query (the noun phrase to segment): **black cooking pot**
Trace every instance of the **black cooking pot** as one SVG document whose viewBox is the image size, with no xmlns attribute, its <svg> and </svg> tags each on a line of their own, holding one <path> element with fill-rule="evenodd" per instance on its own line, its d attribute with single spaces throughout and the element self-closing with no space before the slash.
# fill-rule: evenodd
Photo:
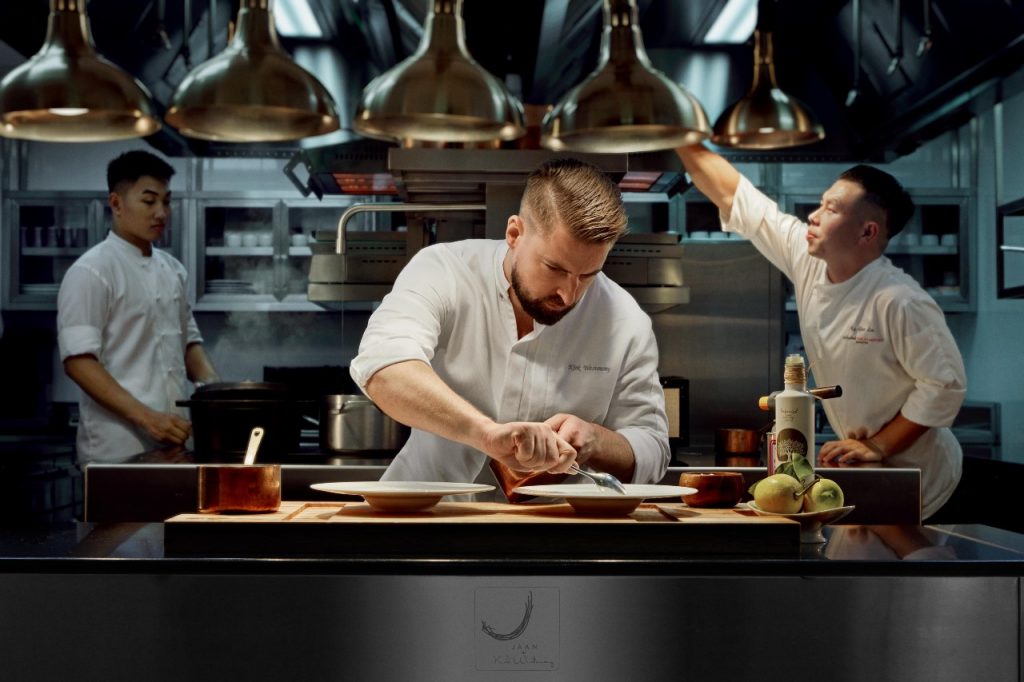
<svg viewBox="0 0 1024 682">
<path fill-rule="evenodd" d="M 264 429 L 264 436 L 257 459 L 262 462 L 280 462 L 283 456 L 298 451 L 301 426 L 299 408 L 286 385 L 262 382 L 243 381 L 208 384 L 197 388 L 189 400 L 178 401 L 176 405 L 189 407 L 193 432 L 193 454 L 196 462 L 242 462 L 252 428 L 259 426 Z"/>
</svg>

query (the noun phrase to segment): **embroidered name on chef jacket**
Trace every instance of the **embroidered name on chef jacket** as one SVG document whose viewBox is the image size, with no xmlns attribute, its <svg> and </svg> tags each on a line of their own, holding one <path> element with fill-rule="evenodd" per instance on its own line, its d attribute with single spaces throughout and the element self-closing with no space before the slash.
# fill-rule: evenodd
<svg viewBox="0 0 1024 682">
<path fill-rule="evenodd" d="M 610 367 L 604 366 L 598 366 L 585 364 L 581 365 L 570 363 L 568 363 L 568 372 L 603 372 L 605 373 L 610 372 Z"/>
<path fill-rule="evenodd" d="M 865 344 L 880 343 L 884 341 L 884 337 L 879 334 L 877 330 L 872 327 L 851 326 L 849 334 L 844 334 L 841 338 L 844 340 L 852 341 L 859 344 Z"/>
</svg>

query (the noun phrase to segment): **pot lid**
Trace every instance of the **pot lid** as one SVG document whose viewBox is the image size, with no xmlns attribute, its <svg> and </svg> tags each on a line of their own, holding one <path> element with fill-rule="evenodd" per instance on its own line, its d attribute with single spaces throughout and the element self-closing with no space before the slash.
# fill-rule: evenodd
<svg viewBox="0 0 1024 682">
<path fill-rule="evenodd" d="M 242 399 L 246 400 L 259 399 L 288 399 L 290 395 L 289 387 L 285 384 L 268 382 L 246 381 L 236 382 L 222 382 L 207 384 L 196 388 L 192 396 L 192 400 L 221 400 Z"/>
</svg>

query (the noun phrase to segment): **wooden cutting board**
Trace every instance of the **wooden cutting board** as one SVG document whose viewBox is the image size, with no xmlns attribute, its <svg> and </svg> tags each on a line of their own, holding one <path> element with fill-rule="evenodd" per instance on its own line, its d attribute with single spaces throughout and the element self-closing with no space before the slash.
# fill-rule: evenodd
<svg viewBox="0 0 1024 682">
<path fill-rule="evenodd" d="M 363 502 L 318 502 L 284 501 L 278 511 L 268 514 L 181 514 L 165 521 L 165 550 L 168 556 L 319 556 L 373 558 L 487 558 L 572 560 L 601 558 L 660 559 L 687 556 L 796 556 L 799 551 L 799 523 L 780 517 L 760 517 L 745 509 L 697 509 L 678 503 L 643 503 L 630 516 L 585 516 L 577 514 L 568 504 L 519 505 L 479 502 L 442 502 L 427 511 L 407 514 L 378 513 Z"/>
</svg>

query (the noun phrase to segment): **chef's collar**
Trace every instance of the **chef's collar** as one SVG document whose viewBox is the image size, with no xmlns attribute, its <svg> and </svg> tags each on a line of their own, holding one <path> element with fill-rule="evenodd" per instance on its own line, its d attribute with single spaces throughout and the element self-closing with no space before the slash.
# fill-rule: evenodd
<svg viewBox="0 0 1024 682">
<path fill-rule="evenodd" d="M 146 256 L 137 246 L 126 240 L 118 235 L 115 230 L 111 229 L 108 233 L 107 240 L 121 252 L 131 258 L 136 259 L 143 264 L 151 262 L 150 256 Z"/>
<path fill-rule="evenodd" d="M 835 283 L 828 279 L 827 267 L 822 269 L 822 273 L 821 280 L 818 285 L 819 291 L 830 297 L 841 297 L 858 286 L 860 282 L 871 276 L 870 273 L 884 265 L 889 260 L 884 256 L 880 256 L 867 264 L 851 277 L 841 282 Z"/>
<path fill-rule="evenodd" d="M 496 288 L 503 300 L 510 300 L 509 291 L 511 284 L 504 274 L 503 265 L 506 256 L 510 248 L 506 241 L 503 248 L 496 249 L 495 253 L 494 268 L 494 272 Z"/>
</svg>

